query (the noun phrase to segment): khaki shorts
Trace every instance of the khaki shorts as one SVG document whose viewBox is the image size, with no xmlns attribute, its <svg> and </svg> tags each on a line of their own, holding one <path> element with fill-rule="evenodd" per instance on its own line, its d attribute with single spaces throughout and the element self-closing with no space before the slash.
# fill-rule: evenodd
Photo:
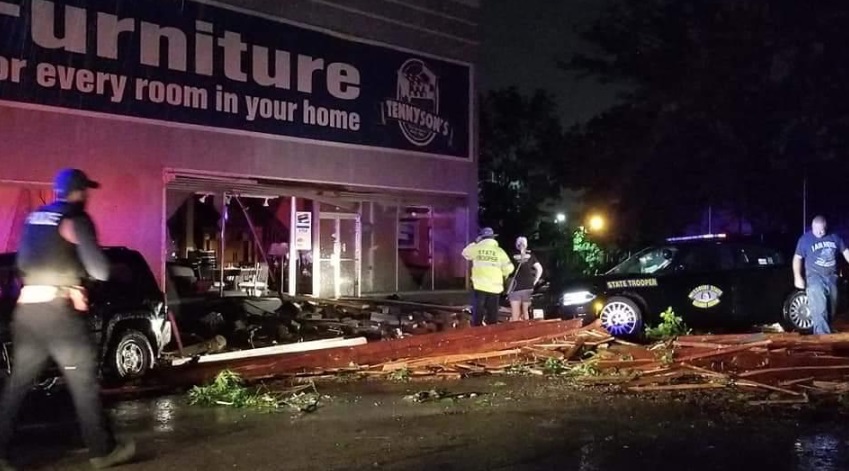
<svg viewBox="0 0 849 471">
<path fill-rule="evenodd" d="M 508 296 L 509 301 L 519 301 L 525 303 L 530 303 L 532 299 L 533 289 L 528 289 L 526 290 L 519 290 L 511 292 Z"/>
</svg>

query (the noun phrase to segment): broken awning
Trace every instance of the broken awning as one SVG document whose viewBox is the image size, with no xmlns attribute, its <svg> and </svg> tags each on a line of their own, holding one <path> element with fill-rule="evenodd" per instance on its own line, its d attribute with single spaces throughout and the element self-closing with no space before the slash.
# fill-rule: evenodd
<svg viewBox="0 0 849 471">
<path fill-rule="evenodd" d="M 166 175 L 167 189 L 195 193 L 210 193 L 217 194 L 226 193 L 247 197 L 274 198 L 285 196 L 308 199 L 341 207 L 351 207 L 354 202 L 372 202 L 392 204 L 404 203 L 411 204 L 424 204 L 430 201 L 437 202 L 453 201 L 460 204 L 466 200 L 466 195 L 418 192 L 414 193 L 388 189 L 374 190 L 358 188 L 341 185 L 316 184 L 230 177 L 190 174 L 176 172 Z"/>
</svg>

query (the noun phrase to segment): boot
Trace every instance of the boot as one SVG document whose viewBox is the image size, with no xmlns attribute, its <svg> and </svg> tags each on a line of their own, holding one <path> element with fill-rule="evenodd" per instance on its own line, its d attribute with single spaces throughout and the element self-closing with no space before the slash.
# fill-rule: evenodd
<svg viewBox="0 0 849 471">
<path fill-rule="evenodd" d="M 90 461 L 92 465 L 95 469 L 102 469 L 117 466 L 131 462 L 135 456 L 136 450 L 135 442 L 131 440 L 118 443 L 111 453 L 102 457 L 91 458 Z"/>
</svg>

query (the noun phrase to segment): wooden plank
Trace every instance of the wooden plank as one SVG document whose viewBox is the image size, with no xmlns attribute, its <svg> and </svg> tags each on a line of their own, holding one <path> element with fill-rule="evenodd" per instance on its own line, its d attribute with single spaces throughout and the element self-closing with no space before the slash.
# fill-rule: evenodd
<svg viewBox="0 0 849 471">
<path fill-rule="evenodd" d="M 544 349 L 560 349 L 569 348 L 574 346 L 575 342 L 569 341 L 570 342 L 552 343 L 534 344 L 534 347 Z"/>
<path fill-rule="evenodd" d="M 693 348 L 702 348 L 715 349 L 726 348 L 735 344 L 730 344 L 710 343 L 704 342 L 682 341 L 677 340 L 673 342 L 674 347 Z"/>
<path fill-rule="evenodd" d="M 632 386 L 640 386 L 661 383 L 669 383 L 670 381 L 687 375 L 687 372 L 682 370 L 676 370 L 657 375 L 641 376 L 633 381 L 632 382 Z"/>
<path fill-rule="evenodd" d="M 738 375 L 739 377 L 744 378 L 773 374 L 774 373 L 795 373 L 806 372 L 811 373 L 829 371 L 849 371 L 849 365 L 841 365 L 837 366 L 812 366 L 802 367 L 780 368 L 773 368 L 750 371 L 744 372 Z"/>
<path fill-rule="evenodd" d="M 719 335 L 702 335 L 680 336 L 675 341 L 682 342 L 711 343 L 712 344 L 731 344 L 738 345 L 755 342 L 763 341 L 769 339 L 775 339 L 774 335 L 783 335 L 781 334 L 775 334 L 769 335 L 763 333 L 743 334 Z M 796 337 L 801 337 L 797 334 L 784 334 Z"/>
<path fill-rule="evenodd" d="M 646 365 L 646 367 L 642 367 L 636 368 L 641 371 L 641 377 L 660 374 L 664 374 L 668 372 L 678 370 L 679 366 L 670 367 L 668 366 L 661 366 L 660 363 L 656 363 L 656 365 Z M 652 366 L 654 368 L 648 368 Z"/>
<path fill-rule="evenodd" d="M 585 342 L 586 347 L 587 346 L 596 347 L 600 345 L 612 343 L 615 339 L 613 337 L 609 337 L 601 340 L 597 340 Z"/>
<path fill-rule="evenodd" d="M 680 367 L 702 374 L 700 375 L 718 378 L 727 378 L 730 377 L 726 374 L 717 372 L 707 369 L 688 364 L 689 363 L 682 363 Z"/>
<path fill-rule="evenodd" d="M 211 363 L 238 359 L 251 358 L 273 355 L 297 353 L 316 350 L 334 348 L 359 346 L 367 344 L 367 339 L 363 336 L 349 339 L 338 338 L 288 344 L 270 347 L 259 348 L 215 354 L 203 355 L 197 358 L 197 363 Z M 176 366 L 193 361 L 190 357 L 186 359 L 178 359 L 172 362 L 172 366 Z"/>
<path fill-rule="evenodd" d="M 793 380 L 778 382 L 779 386 L 789 386 L 796 385 L 808 382 L 814 380 L 814 377 L 805 377 L 807 378 L 802 378 Z"/>
<path fill-rule="evenodd" d="M 831 381 L 813 381 L 812 386 L 831 393 L 839 394 L 843 394 L 849 392 L 849 382 L 839 381 L 841 382 Z"/>
<path fill-rule="evenodd" d="M 522 347 L 521 352 L 534 356 L 534 357 L 551 358 L 558 360 L 564 360 L 564 353 L 557 351 L 553 351 L 536 348 L 533 346 L 525 346 L 527 347 Z"/>
<path fill-rule="evenodd" d="M 630 391 L 639 392 L 666 391 L 698 390 L 701 389 L 715 389 L 726 388 L 726 385 L 713 383 L 701 383 L 699 384 L 681 384 L 669 385 L 647 386 L 637 386 L 626 388 Z"/>
<path fill-rule="evenodd" d="M 733 384 L 737 386 L 748 387 L 752 387 L 769 390 L 795 396 L 801 396 L 801 393 L 784 388 L 774 386 L 749 380 L 735 380 Z"/>
<path fill-rule="evenodd" d="M 241 375 L 247 379 L 308 371 L 323 370 L 367 364 L 379 364 L 395 361 L 400 358 L 417 358 L 440 355 L 473 354 L 503 350 L 524 339 L 534 339 L 542 337 L 561 337 L 570 332 L 581 329 L 581 319 L 570 321 L 540 322 L 528 321 L 467 329 L 453 330 L 430 334 L 376 342 L 354 347 L 328 349 L 289 355 L 282 355 L 234 360 L 211 364 L 189 365 L 183 367 L 163 368 L 152 371 L 154 378 L 175 386 L 196 384 L 211 380 L 221 370 L 228 369 Z"/>
<path fill-rule="evenodd" d="M 636 347 L 642 349 L 646 348 L 642 345 L 641 345 L 623 340 L 619 338 L 615 338 L 615 342 L 617 345 L 621 345 L 629 347 Z"/>
<path fill-rule="evenodd" d="M 735 344 L 739 345 L 767 340 L 772 341 L 771 348 L 785 348 L 798 351 L 822 351 L 849 350 L 849 332 L 833 334 L 821 335 L 811 335 L 803 336 L 796 333 L 754 334 L 719 335 L 685 336 L 677 338 L 678 342 L 689 342 L 723 344 Z"/>
<path fill-rule="evenodd" d="M 751 343 L 736 347 L 723 348 L 712 352 L 701 353 L 690 355 L 675 359 L 675 363 L 683 363 L 725 356 L 746 351 L 757 346 L 764 346 L 772 344 L 770 339 L 762 341 Z"/>
<path fill-rule="evenodd" d="M 462 362 L 464 363 L 477 360 L 501 357 L 520 354 L 523 350 L 517 349 L 492 352 L 488 352 L 477 354 L 469 354 L 447 355 L 424 358 L 407 360 L 398 362 L 387 363 L 382 366 L 383 371 L 392 371 L 397 369 L 410 368 L 415 368 L 432 365 L 445 365 Z"/>
<path fill-rule="evenodd" d="M 573 346 L 568 349 L 564 354 L 564 359 L 568 361 L 572 359 L 581 349 L 583 346 L 585 341 L 583 337 L 577 339 Z"/>
<path fill-rule="evenodd" d="M 655 364 L 655 360 L 642 359 L 640 360 L 602 360 L 594 361 L 594 365 L 600 369 L 627 368 L 631 368 Z"/>
<path fill-rule="evenodd" d="M 628 356 L 632 357 L 631 359 L 639 360 L 646 359 L 656 360 L 655 355 L 645 347 L 620 344 L 618 340 L 611 345 L 607 350 L 621 357 Z"/>
</svg>

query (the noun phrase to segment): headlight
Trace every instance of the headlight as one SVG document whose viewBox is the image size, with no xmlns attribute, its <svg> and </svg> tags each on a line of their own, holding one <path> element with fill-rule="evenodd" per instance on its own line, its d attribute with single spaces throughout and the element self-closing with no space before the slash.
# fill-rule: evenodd
<svg viewBox="0 0 849 471">
<path fill-rule="evenodd" d="M 573 292 L 568 292 L 563 294 L 561 298 L 561 305 L 565 306 L 576 305 L 584 304 L 589 302 L 596 298 L 594 294 L 588 291 L 577 291 Z"/>
</svg>

